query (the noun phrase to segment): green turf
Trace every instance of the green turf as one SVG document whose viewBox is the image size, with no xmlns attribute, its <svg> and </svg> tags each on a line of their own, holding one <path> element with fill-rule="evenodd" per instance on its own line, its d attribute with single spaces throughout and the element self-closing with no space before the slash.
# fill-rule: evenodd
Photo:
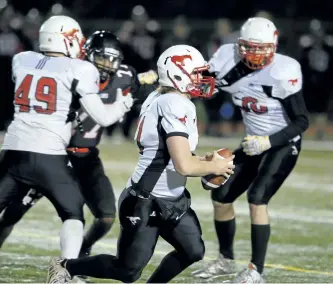
<svg viewBox="0 0 333 284">
<path fill-rule="evenodd" d="M 269 207 L 272 226 L 272 233 L 267 258 L 266 278 L 268 282 L 293 282 L 302 283 L 333 282 L 333 197 L 332 152 L 322 152 L 303 151 L 295 170 L 272 200 Z M 0 265 L 0 283 L 19 282 L 45 282 L 48 257 L 59 255 L 59 234 L 60 222 L 53 208 L 47 200 L 42 200 L 26 215 L 24 219 L 15 229 L 13 233 L 1 250 Z M 125 184 L 136 163 L 138 154 L 135 144 L 125 142 L 116 146 L 112 144 L 101 146 L 101 155 L 105 164 L 106 171 L 115 187 L 117 197 Z M 199 216 L 203 230 L 203 235 L 206 245 L 206 262 L 216 257 L 218 248 L 214 229 L 212 209 L 208 192 L 201 188 L 199 179 L 189 178 L 188 187 L 192 193 L 193 207 Z M 244 194 L 235 204 L 237 219 L 237 231 L 235 243 L 235 252 L 240 268 L 245 266 L 250 257 L 250 226 L 246 197 Z M 98 243 L 94 249 L 94 253 L 115 253 L 116 242 L 119 230 L 118 220 L 109 235 Z M 149 276 L 165 254 L 172 248 L 163 241 L 159 241 L 156 253 L 142 275 L 140 282 L 144 282 Z M 172 281 L 176 283 L 185 282 L 201 282 L 191 276 L 191 271 L 199 268 L 203 263 L 196 263 Z M 197 151 L 200 155 L 213 149 L 208 147 L 202 147 Z M 92 220 L 87 210 L 87 224 Z M 112 282 L 112 281 L 92 279 L 96 282 Z M 214 281 L 219 282 L 227 279 L 221 278 Z"/>
</svg>

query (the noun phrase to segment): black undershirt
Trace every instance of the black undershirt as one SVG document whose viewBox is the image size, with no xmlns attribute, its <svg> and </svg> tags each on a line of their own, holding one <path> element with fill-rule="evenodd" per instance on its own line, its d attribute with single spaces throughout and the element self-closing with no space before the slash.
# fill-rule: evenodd
<svg viewBox="0 0 333 284">
<path fill-rule="evenodd" d="M 269 136 L 270 142 L 272 147 L 283 145 L 288 143 L 292 139 L 297 136 L 300 135 L 308 128 L 309 124 L 306 107 L 305 104 L 302 92 L 300 91 L 280 101 L 284 108 L 290 120 L 289 124 L 284 128 L 277 132 Z"/>
</svg>

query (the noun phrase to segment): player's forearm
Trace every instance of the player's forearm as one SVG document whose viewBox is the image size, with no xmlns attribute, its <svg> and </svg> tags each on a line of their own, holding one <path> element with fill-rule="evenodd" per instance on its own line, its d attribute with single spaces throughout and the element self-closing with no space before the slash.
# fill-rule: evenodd
<svg viewBox="0 0 333 284">
<path fill-rule="evenodd" d="M 122 118 L 126 111 L 125 108 L 121 102 L 116 102 L 111 105 L 104 105 L 99 96 L 97 95 L 88 95 L 80 99 L 80 104 L 91 118 L 98 124 L 104 127 L 111 125 L 117 122 L 121 118 Z"/>
<path fill-rule="evenodd" d="M 176 168 L 177 172 L 181 174 L 182 175 L 190 177 L 199 177 L 214 173 L 215 171 L 215 167 L 213 163 L 205 160 L 202 160 L 200 156 L 200 160 L 197 156 L 191 156 L 180 164 L 180 166 L 178 169 Z"/>
<path fill-rule="evenodd" d="M 309 123 L 307 117 L 302 116 L 297 119 L 289 124 L 288 126 L 278 132 L 274 134 L 270 135 L 269 139 L 270 139 L 271 146 L 274 147 L 286 144 L 291 140 L 299 135 L 301 135 L 308 127 Z"/>
<path fill-rule="evenodd" d="M 199 156 L 192 152 L 192 156 L 195 157 L 200 161 L 206 161 L 206 157 L 204 156 Z"/>
<path fill-rule="evenodd" d="M 307 113 L 302 93 L 300 91 L 299 93 L 292 95 L 286 99 L 281 102 L 285 110 L 287 115 L 290 119 L 289 125 L 278 132 L 274 134 L 270 135 L 269 139 L 272 147 L 283 145 L 287 143 L 294 138 L 301 134 L 308 128 L 309 124 Z"/>
</svg>

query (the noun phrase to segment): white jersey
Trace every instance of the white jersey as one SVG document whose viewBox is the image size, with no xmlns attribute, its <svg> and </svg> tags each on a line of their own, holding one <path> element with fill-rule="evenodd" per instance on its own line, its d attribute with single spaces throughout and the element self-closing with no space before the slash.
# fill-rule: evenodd
<svg viewBox="0 0 333 284">
<path fill-rule="evenodd" d="M 248 68 L 240 61 L 235 44 L 227 44 L 221 46 L 209 61 L 210 69 L 209 71 L 216 74 L 216 87 L 232 94 L 232 99 L 235 105 L 241 108 L 244 123 L 247 135 L 270 135 L 279 131 L 288 125 L 289 119 L 280 101 L 300 91 L 302 87 L 302 76 L 300 64 L 294 59 L 284 55 L 279 54 L 275 54 L 273 62 L 266 67 L 260 70 L 252 70 Z"/>
<path fill-rule="evenodd" d="M 34 52 L 23 52 L 14 56 L 12 64 L 12 72 L 15 83 L 15 100 L 14 98 L 15 112 L 14 119 L 10 125 L 5 136 L 2 149 L 27 151 L 45 154 L 62 155 L 66 154 L 66 148 L 71 137 L 72 121 L 74 118 L 73 102 L 88 94 L 96 94 L 99 90 L 99 73 L 95 66 L 86 61 L 64 57 L 50 57 Z"/>
<path fill-rule="evenodd" d="M 157 197 L 179 197 L 184 191 L 187 178 L 177 173 L 170 157 L 166 143 L 167 138 L 173 136 L 183 136 L 187 138 L 189 142 L 191 151 L 195 150 L 198 143 L 198 137 L 196 111 L 195 105 L 188 99 L 176 93 L 161 94 L 156 91 L 151 93 L 142 106 L 138 127 L 135 136 L 140 151 L 139 162 L 127 185 L 130 186 L 132 182 L 142 189 L 151 192 L 151 194 Z"/>
</svg>

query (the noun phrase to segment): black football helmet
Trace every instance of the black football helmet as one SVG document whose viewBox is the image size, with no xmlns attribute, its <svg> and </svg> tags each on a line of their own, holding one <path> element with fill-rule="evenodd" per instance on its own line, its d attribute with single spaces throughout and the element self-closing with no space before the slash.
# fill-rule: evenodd
<svg viewBox="0 0 333 284">
<path fill-rule="evenodd" d="M 123 59 L 123 53 L 121 48 L 121 44 L 118 38 L 112 33 L 108 31 L 101 30 L 95 32 L 87 39 L 85 43 L 84 48 L 86 59 L 96 66 L 100 73 L 100 79 L 101 83 L 107 82 L 111 76 L 115 74 L 121 63 Z"/>
</svg>

